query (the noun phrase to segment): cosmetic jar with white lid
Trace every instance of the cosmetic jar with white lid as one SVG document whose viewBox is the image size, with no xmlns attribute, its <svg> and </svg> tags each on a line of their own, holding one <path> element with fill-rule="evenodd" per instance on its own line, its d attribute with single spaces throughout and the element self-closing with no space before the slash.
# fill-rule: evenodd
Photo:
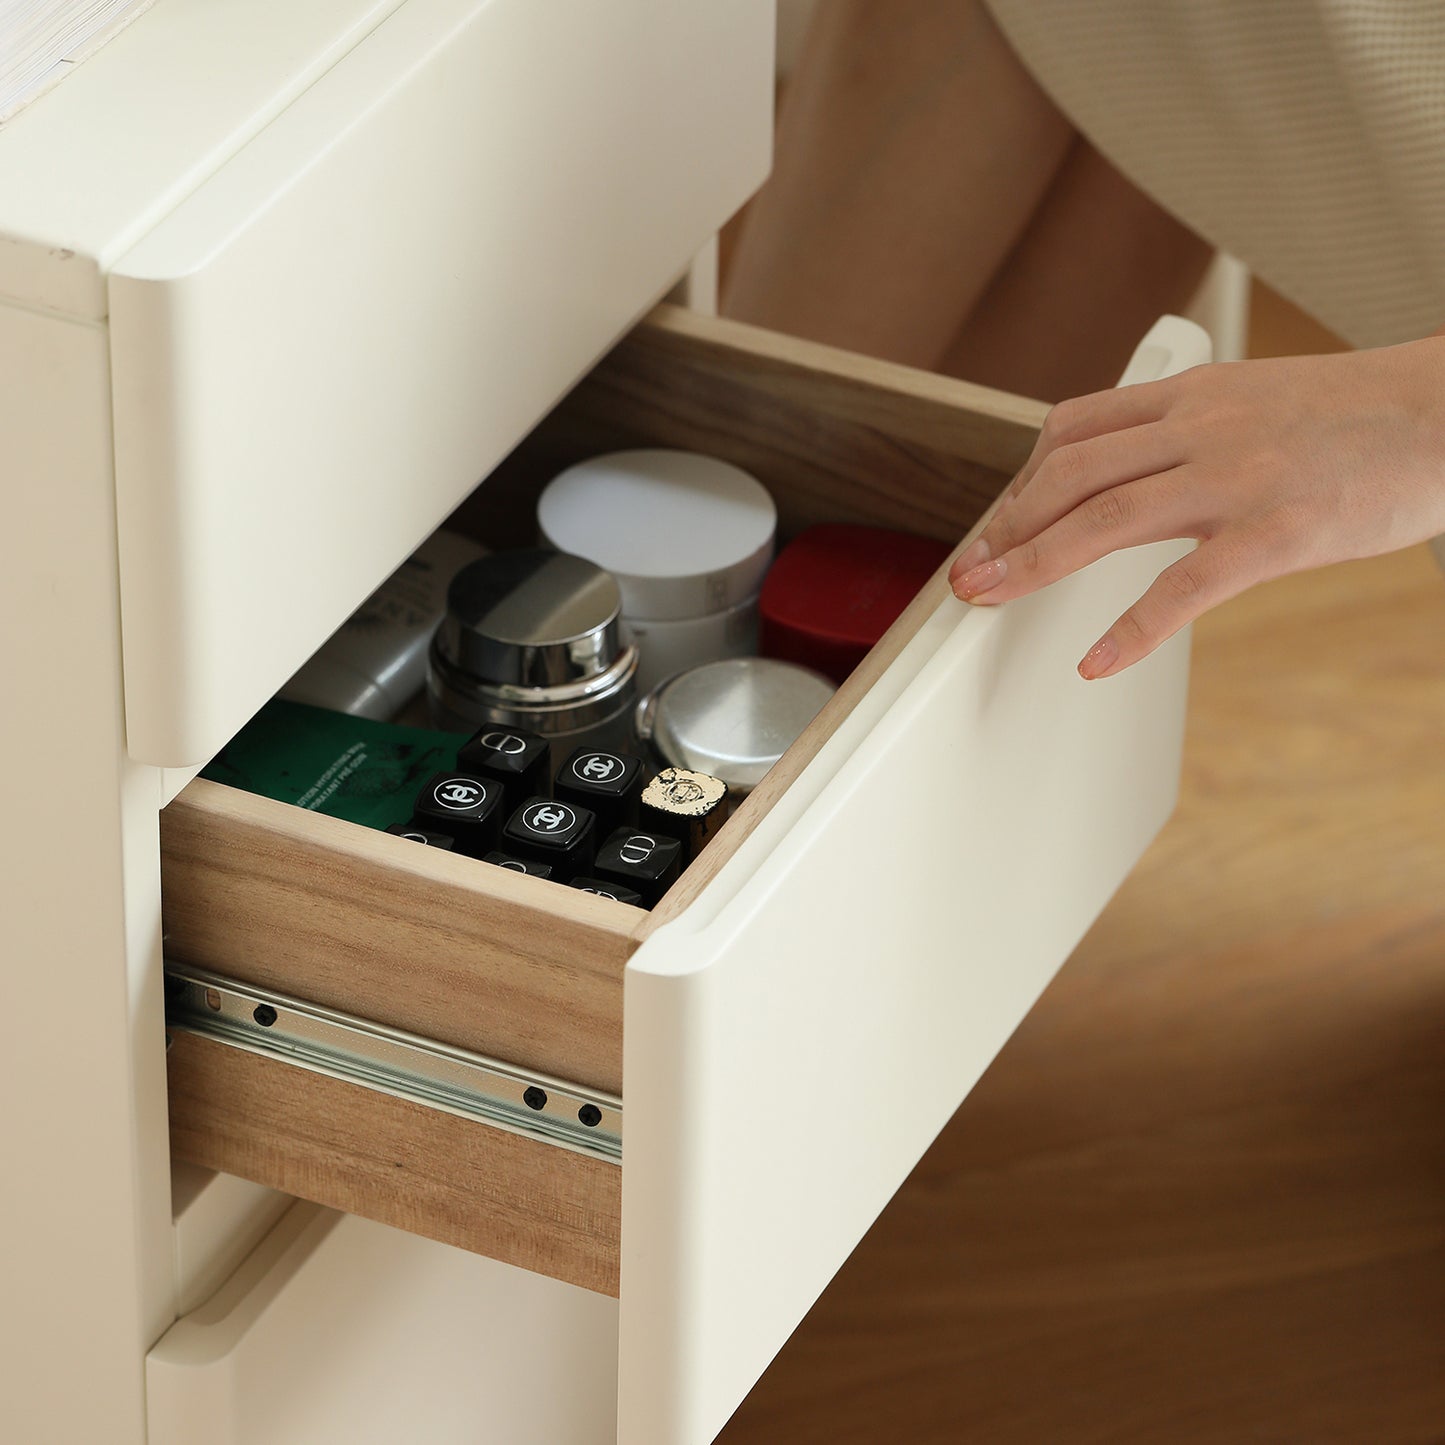
<svg viewBox="0 0 1445 1445">
<path fill-rule="evenodd" d="M 467 732 L 488 723 L 528 730 L 548 738 L 556 764 L 582 743 L 623 748 L 629 746 L 636 696 L 637 650 L 621 635 L 619 587 L 606 571 L 580 557 L 538 548 L 495 553 L 459 571 L 448 590 L 447 610 L 430 647 L 427 686 L 431 714 L 438 727 Z"/>
<path fill-rule="evenodd" d="M 757 596 L 773 556 L 777 509 L 765 488 L 747 472 L 718 458 L 673 449 L 639 449 L 593 457 L 562 472 L 544 489 L 538 504 L 539 530 L 544 543 L 592 561 L 616 577 L 622 598 L 622 618 L 639 648 L 639 686 L 644 692 L 680 668 L 756 651 Z"/>
<path fill-rule="evenodd" d="M 724 611 L 681 620 L 626 619 L 629 633 L 639 652 L 639 691 L 645 692 L 674 674 L 705 662 L 750 656 L 758 652 L 759 616 L 759 599 L 754 597 Z"/>
<path fill-rule="evenodd" d="M 675 675 L 650 692 L 639 705 L 636 731 L 664 763 L 721 779 L 735 798 L 747 794 L 782 756 L 836 691 L 830 679 L 796 664 L 756 657 L 719 660 Z"/>
</svg>

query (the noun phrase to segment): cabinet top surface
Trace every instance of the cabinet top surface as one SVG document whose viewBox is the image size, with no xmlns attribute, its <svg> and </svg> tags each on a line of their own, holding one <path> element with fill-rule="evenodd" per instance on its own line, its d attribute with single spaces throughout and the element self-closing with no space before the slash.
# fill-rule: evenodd
<svg viewBox="0 0 1445 1445">
<path fill-rule="evenodd" d="M 242 6 L 219 0 L 158 0 L 150 9 L 60 83 L 0 127 L 0 300 L 98 321 L 107 315 L 105 277 L 108 267 L 342 56 L 398 8 L 403 0 L 312 0 L 300 7 L 287 0 L 249 0 Z"/>
</svg>

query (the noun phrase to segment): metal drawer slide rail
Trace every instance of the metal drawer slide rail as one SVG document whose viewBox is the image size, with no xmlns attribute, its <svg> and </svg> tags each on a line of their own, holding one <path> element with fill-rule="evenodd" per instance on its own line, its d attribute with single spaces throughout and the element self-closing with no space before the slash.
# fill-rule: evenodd
<svg viewBox="0 0 1445 1445">
<path fill-rule="evenodd" d="M 167 1026 L 357 1085 L 473 1119 L 494 1127 L 604 1160 L 621 1162 L 622 1100 L 538 1074 L 524 1072 L 493 1059 L 186 966 L 166 964 Z"/>
</svg>

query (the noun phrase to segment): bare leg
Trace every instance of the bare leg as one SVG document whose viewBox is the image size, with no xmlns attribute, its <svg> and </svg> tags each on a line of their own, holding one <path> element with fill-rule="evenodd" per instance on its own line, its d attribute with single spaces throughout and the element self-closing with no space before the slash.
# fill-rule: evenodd
<svg viewBox="0 0 1445 1445">
<path fill-rule="evenodd" d="M 1213 255 L 1209 246 L 1125 178 L 1080 137 L 1012 255 L 1006 261 L 936 369 L 974 381 L 1050 401 L 1102 389 L 1115 383 L 1137 341 L 1160 314 L 1186 306 Z"/>
<path fill-rule="evenodd" d="M 795 334 L 922 366 L 935 367 L 1021 235 L 1069 148 L 1075 133 L 1014 56 L 982 6 L 967 0 L 823 0 L 783 106 L 774 175 L 750 208 L 724 285 L 724 312 Z"/>
</svg>

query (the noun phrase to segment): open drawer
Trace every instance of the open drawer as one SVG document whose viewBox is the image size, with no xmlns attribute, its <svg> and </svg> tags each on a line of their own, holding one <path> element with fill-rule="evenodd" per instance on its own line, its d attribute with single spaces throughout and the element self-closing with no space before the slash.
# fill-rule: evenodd
<svg viewBox="0 0 1445 1445">
<path fill-rule="evenodd" d="M 167 956 L 246 986 L 287 998 L 492 1060 L 559 1092 L 562 1113 L 593 1097 L 626 1118 L 622 1166 L 575 1138 L 549 1143 L 521 1117 L 502 1128 L 462 1109 L 295 1063 L 250 1035 L 240 1047 L 177 1028 L 170 1055 L 173 1146 L 178 1156 L 621 1296 L 620 1422 L 626 1445 L 699 1445 L 714 1435 L 1012 1031 L 1171 810 L 1178 772 L 1189 644 L 1183 634 L 1116 680 L 1086 685 L 1074 672 L 1081 653 L 1181 548 L 1175 544 L 1121 553 L 1033 597 L 995 609 L 967 609 L 937 576 L 652 914 L 210 784 L 193 783 L 162 816 Z M 616 446 L 660 443 L 711 452 L 748 468 L 774 492 L 784 531 L 821 519 L 879 522 L 957 540 L 973 528 L 1033 444 L 1042 405 L 664 307 L 618 346 L 527 440 L 469 504 L 506 540 L 516 540 L 536 488 L 569 461 Z M 1135 359 L 1143 377 L 1203 357 L 1173 352 L 1166 322 Z"/>
</svg>

